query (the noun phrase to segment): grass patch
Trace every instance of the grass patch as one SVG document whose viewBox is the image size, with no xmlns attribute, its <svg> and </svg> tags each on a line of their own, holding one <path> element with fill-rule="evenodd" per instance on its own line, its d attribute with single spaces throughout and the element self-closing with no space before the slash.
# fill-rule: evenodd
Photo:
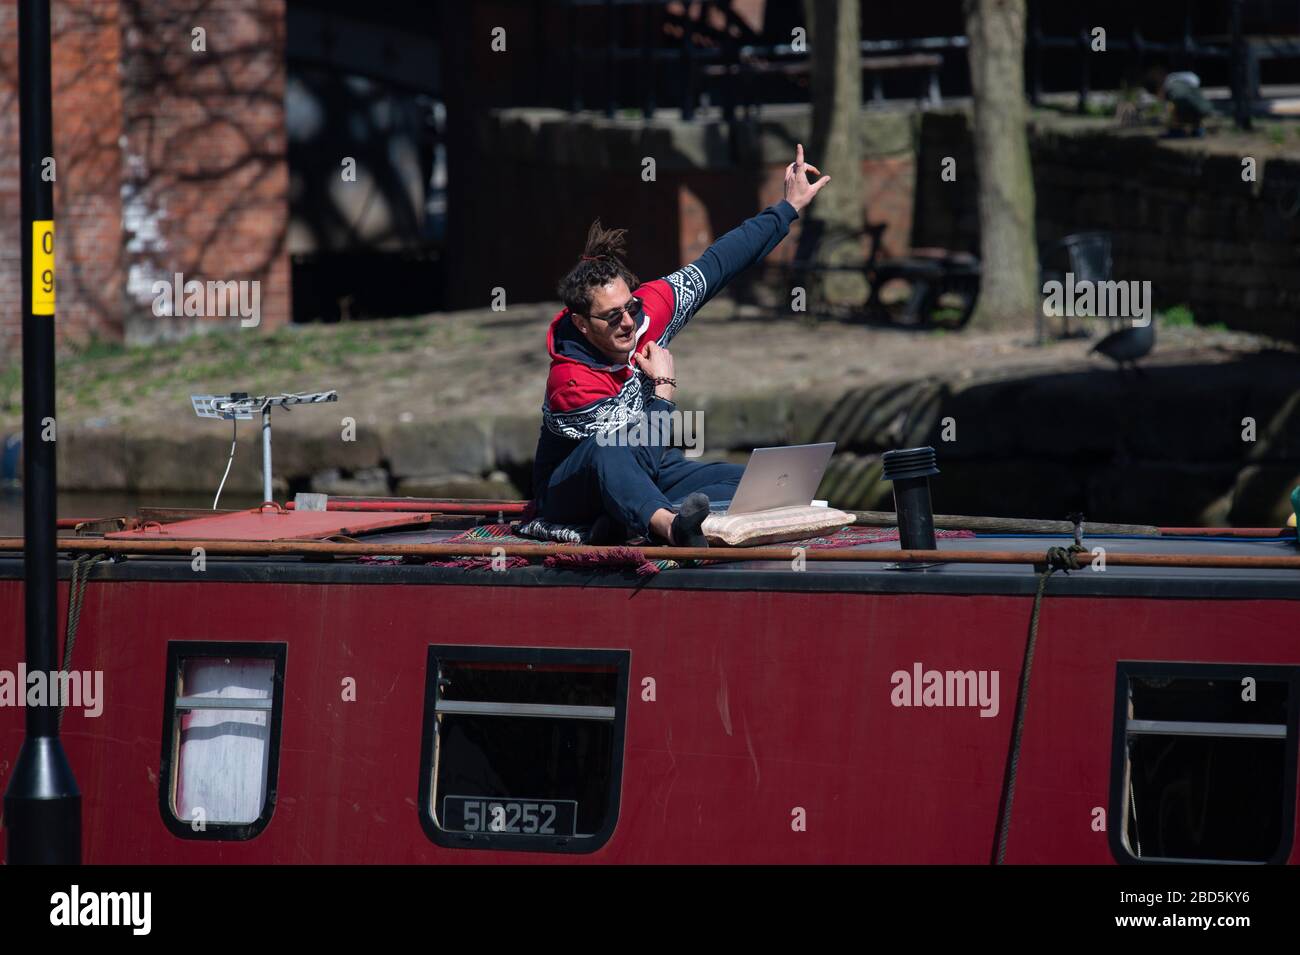
<svg viewBox="0 0 1300 955">
<path fill-rule="evenodd" d="M 16 362 L 0 366 L 0 412 L 15 411 L 19 409 L 21 401 L 21 366 Z"/>
<path fill-rule="evenodd" d="M 283 326 L 267 333 L 225 328 L 179 340 L 130 345 L 93 338 L 61 347 L 56 359 L 59 413 L 77 417 L 83 414 L 111 414 L 130 407 L 172 402 L 183 411 L 189 394 L 204 391 L 244 390 L 253 393 L 283 390 L 297 391 L 333 386 L 356 375 L 388 375 L 393 358 L 405 360 L 464 334 L 430 316 L 385 321 Z M 16 424 L 22 403 L 21 362 L 18 350 L 0 359 L 0 414 L 6 428 Z M 491 339 L 485 330 L 473 328 L 465 333 L 487 345 Z"/>
<path fill-rule="evenodd" d="M 1161 324 L 1166 327 L 1175 328 L 1183 327 L 1188 328 L 1195 326 L 1194 314 L 1187 305 L 1178 305 L 1165 310 L 1161 315 Z"/>
</svg>

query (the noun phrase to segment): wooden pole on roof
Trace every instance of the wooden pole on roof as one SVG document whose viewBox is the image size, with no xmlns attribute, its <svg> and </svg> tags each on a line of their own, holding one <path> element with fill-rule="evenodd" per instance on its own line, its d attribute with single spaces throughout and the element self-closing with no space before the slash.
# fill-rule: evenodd
<svg viewBox="0 0 1300 955">
<path fill-rule="evenodd" d="M 1039 566 L 1046 562 L 1046 551 L 960 550 L 956 549 L 912 550 L 855 547 L 827 549 L 799 548 L 792 544 L 743 547 L 688 548 L 664 546 L 622 547 L 535 543 L 455 543 L 421 544 L 302 541 L 249 542 L 217 540 L 130 540 L 60 537 L 59 548 L 70 553 L 104 553 L 122 555 L 182 555 L 189 558 L 194 548 L 202 547 L 207 556 L 300 556 L 319 555 L 353 558 L 367 556 L 421 557 L 433 559 L 511 557 L 542 558 L 559 555 L 617 558 L 633 552 L 649 560 L 770 561 L 790 562 L 800 550 L 805 561 L 888 563 L 1015 564 Z M 1138 554 L 1107 551 L 1106 566 L 1137 566 L 1218 569 L 1300 569 L 1300 556 L 1280 555 L 1170 554 Z M 22 538 L 0 538 L 0 552 L 23 550 Z M 1080 564 L 1086 566 L 1092 556 L 1086 552 L 1079 555 Z"/>
</svg>

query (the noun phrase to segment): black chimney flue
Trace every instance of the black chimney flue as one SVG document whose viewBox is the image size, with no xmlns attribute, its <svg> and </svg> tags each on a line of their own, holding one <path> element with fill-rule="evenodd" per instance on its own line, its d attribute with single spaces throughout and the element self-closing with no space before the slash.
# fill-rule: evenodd
<svg viewBox="0 0 1300 955">
<path fill-rule="evenodd" d="M 940 473 L 936 464 L 936 455 L 932 446 L 887 452 L 883 456 L 883 479 L 892 482 L 901 547 L 906 550 L 936 550 L 934 523 L 929 484 L 929 478 Z"/>
</svg>

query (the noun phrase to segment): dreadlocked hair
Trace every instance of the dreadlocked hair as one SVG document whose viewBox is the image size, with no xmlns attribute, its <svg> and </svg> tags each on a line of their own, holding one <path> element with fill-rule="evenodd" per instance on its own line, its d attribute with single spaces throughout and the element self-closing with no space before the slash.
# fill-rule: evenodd
<svg viewBox="0 0 1300 955">
<path fill-rule="evenodd" d="M 587 316 L 591 307 L 593 290 L 621 277 L 632 290 L 640 283 L 620 257 L 626 254 L 626 229 L 604 229 L 598 217 L 590 227 L 581 259 L 557 285 L 557 295 L 571 313 Z"/>
</svg>

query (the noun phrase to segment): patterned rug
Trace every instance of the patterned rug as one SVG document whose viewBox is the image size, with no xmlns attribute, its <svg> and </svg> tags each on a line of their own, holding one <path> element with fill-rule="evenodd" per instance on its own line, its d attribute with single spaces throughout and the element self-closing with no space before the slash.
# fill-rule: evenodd
<svg viewBox="0 0 1300 955">
<path fill-rule="evenodd" d="M 543 566 L 615 569 L 633 568 L 638 575 L 648 575 L 682 566 L 682 562 L 669 559 L 650 560 L 635 546 L 610 547 L 602 554 L 553 554 L 543 560 Z M 895 541 L 899 539 L 898 528 L 851 525 L 830 535 L 763 546 L 814 549 L 845 548 L 865 544 Z M 564 545 L 544 543 L 514 534 L 514 524 L 486 524 L 469 529 L 449 539 L 445 543 L 505 544 L 538 544 L 557 548 Z M 361 563 L 412 563 L 430 566 L 487 569 L 492 567 L 493 557 L 467 557 L 448 560 L 429 560 L 418 557 L 362 557 Z M 935 530 L 936 538 L 974 538 L 975 533 L 964 530 Z M 526 566 L 531 562 L 527 557 L 512 556 L 504 558 L 504 569 Z M 684 563 L 700 566 L 727 562 L 721 559 Z"/>
</svg>

